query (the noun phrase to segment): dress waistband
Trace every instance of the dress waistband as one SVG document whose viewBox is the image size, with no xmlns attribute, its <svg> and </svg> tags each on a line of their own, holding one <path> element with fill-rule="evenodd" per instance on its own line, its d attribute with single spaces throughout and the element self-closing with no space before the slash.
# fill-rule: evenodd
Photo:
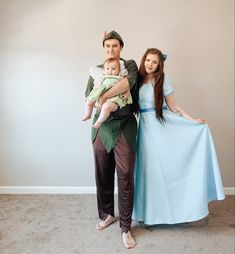
<svg viewBox="0 0 235 254">
<path fill-rule="evenodd" d="M 156 108 L 151 107 L 153 108 L 148 108 L 140 109 L 140 113 L 151 112 L 157 111 L 154 109 Z M 163 110 L 167 110 L 169 108 L 167 106 L 163 106 L 162 108 Z"/>
</svg>

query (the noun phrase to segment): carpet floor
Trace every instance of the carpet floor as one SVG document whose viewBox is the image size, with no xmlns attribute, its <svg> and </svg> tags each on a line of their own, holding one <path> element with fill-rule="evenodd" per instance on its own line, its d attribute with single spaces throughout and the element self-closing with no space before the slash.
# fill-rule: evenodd
<svg viewBox="0 0 235 254">
<path fill-rule="evenodd" d="M 234 222 L 234 196 L 226 196 L 226 199 L 222 201 L 211 202 L 209 206 L 210 214 L 205 218 L 196 222 L 171 225 L 164 225 L 148 226 L 138 223 L 133 223 L 132 231 L 138 245 L 133 249 L 127 251 L 121 243 L 121 232 L 119 226 L 118 217 L 116 217 L 116 222 L 106 229 L 97 233 L 95 226 L 97 220 L 96 199 L 95 195 L 0 195 L 0 254 L 7 254 L 107 254 L 125 253 L 148 254 L 233 254 L 235 245 L 234 240 L 235 231 Z"/>
</svg>

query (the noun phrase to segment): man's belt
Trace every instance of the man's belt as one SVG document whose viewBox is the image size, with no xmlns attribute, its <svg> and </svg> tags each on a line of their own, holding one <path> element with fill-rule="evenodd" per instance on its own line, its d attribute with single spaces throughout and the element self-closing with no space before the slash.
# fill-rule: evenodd
<svg viewBox="0 0 235 254">
<path fill-rule="evenodd" d="M 133 110 L 131 106 L 132 105 L 128 105 L 126 106 L 121 109 L 119 108 L 115 111 L 110 114 L 110 116 L 116 117 L 121 116 L 126 116 L 131 115 L 133 114 Z M 98 111 L 95 112 L 99 115 L 101 113 Z"/>
</svg>

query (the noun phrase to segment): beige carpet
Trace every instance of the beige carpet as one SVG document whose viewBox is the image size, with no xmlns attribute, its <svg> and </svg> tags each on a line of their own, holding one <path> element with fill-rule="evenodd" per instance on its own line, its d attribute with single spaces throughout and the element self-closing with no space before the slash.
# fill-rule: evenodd
<svg viewBox="0 0 235 254">
<path fill-rule="evenodd" d="M 95 228 L 95 224 L 97 220 L 96 207 L 96 199 L 94 195 L 0 195 L 0 254 L 7 254 L 78 254 L 134 253 L 139 254 L 199 254 L 234 254 L 234 196 L 227 196 L 224 201 L 218 201 L 210 203 L 210 215 L 201 221 L 186 224 L 147 226 L 133 223 L 133 232 L 138 244 L 133 250 L 126 250 L 121 243 L 121 235 L 118 221 L 102 232 L 96 232 Z"/>
</svg>

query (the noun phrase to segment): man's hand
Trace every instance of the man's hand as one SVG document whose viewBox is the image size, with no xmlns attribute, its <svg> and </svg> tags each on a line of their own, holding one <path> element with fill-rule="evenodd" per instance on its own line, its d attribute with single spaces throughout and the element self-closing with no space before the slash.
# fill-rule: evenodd
<svg viewBox="0 0 235 254">
<path fill-rule="evenodd" d="M 131 95 L 129 88 L 128 90 L 124 92 L 120 95 L 122 99 L 124 99 L 129 98 L 127 97 Z"/>
</svg>

